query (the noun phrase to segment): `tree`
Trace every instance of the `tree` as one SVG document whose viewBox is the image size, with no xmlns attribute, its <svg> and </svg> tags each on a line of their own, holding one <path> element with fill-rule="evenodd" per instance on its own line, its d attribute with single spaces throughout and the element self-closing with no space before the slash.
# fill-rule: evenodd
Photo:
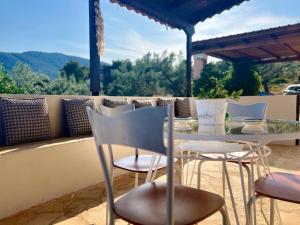
<svg viewBox="0 0 300 225">
<path fill-rule="evenodd" d="M 199 80 L 193 80 L 192 87 L 194 96 L 198 96 L 200 93 L 200 89 L 205 92 L 209 92 L 209 91 L 217 86 L 217 82 L 225 86 L 227 86 L 228 81 L 230 78 L 232 74 L 232 64 L 228 62 L 224 61 L 217 61 L 219 62 L 211 63 L 207 64 L 204 69 Z"/>
<path fill-rule="evenodd" d="M 33 72 L 31 68 L 28 65 L 17 62 L 11 71 L 11 77 L 15 80 L 17 87 L 23 89 L 25 92 L 25 94 L 43 94 L 44 90 L 46 87 L 50 82 L 50 78 L 46 75 L 41 73 L 35 72 Z"/>
<path fill-rule="evenodd" d="M 21 94 L 25 93 L 24 89 L 23 88 L 19 88 L 16 83 L 6 71 L 4 71 L 4 69 L 2 65 L 0 63 L 0 93 L 3 94 Z"/>
<path fill-rule="evenodd" d="M 113 61 L 111 66 L 105 66 L 102 70 L 103 75 L 101 79 L 103 94 L 110 95 L 118 95 L 143 96 L 164 95 L 181 96 L 184 94 L 185 86 L 185 63 L 182 59 L 182 54 L 177 55 L 173 53 L 164 52 L 162 55 L 149 53 L 138 59 L 133 63 L 128 60 L 123 60 Z"/>
<path fill-rule="evenodd" d="M 71 76 L 74 76 L 76 81 L 77 82 L 78 82 L 89 79 L 89 68 L 86 66 L 80 66 L 79 62 L 75 61 L 71 61 L 69 62 L 63 66 L 63 67 L 60 71 L 60 75 L 61 77 L 65 77 L 69 80 Z"/>
<path fill-rule="evenodd" d="M 62 77 L 61 76 L 51 82 L 44 90 L 44 94 L 55 95 L 90 95 L 89 84 L 85 81 L 76 82 L 76 81 L 74 76 L 68 77 L 70 78 Z"/>
<path fill-rule="evenodd" d="M 255 65 L 253 61 L 247 59 L 243 59 L 233 63 L 233 70 L 231 79 L 229 79 L 227 85 L 227 89 L 231 91 L 239 91 L 241 88 L 243 91 L 242 95 L 247 96 L 251 96 L 256 95 L 259 93 L 261 85 L 260 78 L 257 72 Z"/>
</svg>

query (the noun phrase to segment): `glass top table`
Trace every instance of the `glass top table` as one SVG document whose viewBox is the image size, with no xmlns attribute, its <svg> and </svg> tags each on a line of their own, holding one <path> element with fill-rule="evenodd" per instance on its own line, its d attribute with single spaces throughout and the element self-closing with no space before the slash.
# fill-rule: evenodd
<svg viewBox="0 0 300 225">
<path fill-rule="evenodd" d="M 287 140 L 292 140 L 300 138 L 300 121 L 277 119 L 268 119 L 259 124 L 247 123 L 240 121 L 228 121 L 221 125 L 214 125 L 200 124 L 197 119 L 185 118 L 186 119 L 175 118 L 174 121 L 174 139 L 197 140 L 234 141 L 250 141 L 268 143 L 272 141 Z"/>
</svg>

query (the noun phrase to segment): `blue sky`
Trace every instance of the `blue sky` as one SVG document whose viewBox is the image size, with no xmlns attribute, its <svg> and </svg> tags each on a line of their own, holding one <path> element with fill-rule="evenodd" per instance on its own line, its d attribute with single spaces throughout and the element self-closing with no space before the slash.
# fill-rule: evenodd
<svg viewBox="0 0 300 225">
<path fill-rule="evenodd" d="M 81 56 L 87 58 L 89 53 L 88 38 L 88 0 L 0 0 L 0 51 L 11 52 L 21 52 L 30 50 L 34 50 L 50 52 L 61 52 L 67 54 Z M 108 62 L 114 59 L 135 59 L 142 56 L 149 51 L 160 53 L 165 50 L 178 52 L 184 51 L 185 43 L 185 36 L 182 31 L 174 30 L 161 25 L 145 17 L 111 3 L 107 0 L 101 0 L 101 5 L 105 23 L 105 55 L 102 59 Z M 300 0 L 251 0 L 248 2 L 244 2 L 239 6 L 235 7 L 201 23 L 197 24 L 195 34 L 193 40 L 198 40 L 272 27 L 300 22 Z"/>
</svg>

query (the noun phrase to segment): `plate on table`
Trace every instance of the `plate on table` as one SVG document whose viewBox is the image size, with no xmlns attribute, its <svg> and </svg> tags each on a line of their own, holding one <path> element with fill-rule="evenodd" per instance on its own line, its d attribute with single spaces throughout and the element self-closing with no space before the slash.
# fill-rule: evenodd
<svg viewBox="0 0 300 225">
<path fill-rule="evenodd" d="M 264 121 L 263 119 L 247 118 L 244 118 L 242 121 L 244 125 L 253 127 L 256 126 L 260 126 Z"/>
<path fill-rule="evenodd" d="M 251 134 L 255 134 L 266 133 L 265 129 L 261 126 L 259 125 L 251 126 L 247 125 L 243 127 L 241 131 L 242 133 Z"/>
</svg>

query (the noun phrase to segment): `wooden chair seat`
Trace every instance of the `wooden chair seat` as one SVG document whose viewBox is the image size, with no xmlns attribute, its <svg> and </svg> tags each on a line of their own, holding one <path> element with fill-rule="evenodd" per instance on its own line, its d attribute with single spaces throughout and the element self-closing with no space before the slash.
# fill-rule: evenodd
<svg viewBox="0 0 300 225">
<path fill-rule="evenodd" d="M 160 225 L 166 225 L 166 213 L 167 187 L 165 183 L 156 183 L 147 183 L 140 186 L 134 190 L 128 193 L 115 202 L 115 207 L 114 212 L 122 219 L 130 223 L 135 224 Z M 194 224 L 210 216 L 222 208 L 224 204 L 224 200 L 219 196 L 215 194 L 181 185 L 175 185 L 174 220 L 174 225 Z"/>
<path fill-rule="evenodd" d="M 147 173 L 149 170 L 150 164 L 152 159 L 152 155 L 145 155 L 139 154 L 137 158 L 135 155 L 122 158 L 116 161 L 115 161 L 113 165 L 118 168 L 133 172 L 143 173 Z M 161 156 L 161 158 L 159 162 L 158 169 L 161 169 L 166 167 L 167 165 L 167 159 L 165 156 Z M 159 157 L 156 157 L 156 161 L 158 158 Z"/>
<path fill-rule="evenodd" d="M 300 176 L 286 173 L 275 172 L 277 173 L 272 173 L 264 177 L 259 178 L 255 183 L 255 191 L 260 195 L 266 196 L 271 198 L 290 202 L 295 203 L 300 203 Z"/>
</svg>

